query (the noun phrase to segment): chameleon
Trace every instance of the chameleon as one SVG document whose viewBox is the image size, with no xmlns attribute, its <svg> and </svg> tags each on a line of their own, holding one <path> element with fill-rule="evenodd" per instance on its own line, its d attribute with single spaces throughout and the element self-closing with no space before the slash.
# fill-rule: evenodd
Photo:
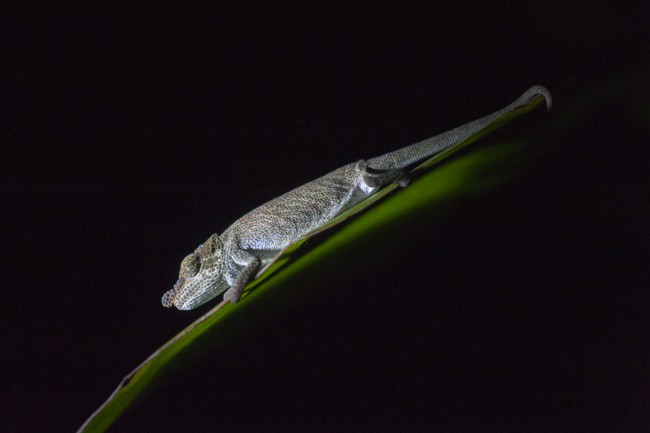
<svg viewBox="0 0 650 433">
<path fill-rule="evenodd" d="M 214 233 L 192 253 L 182 260 L 177 283 L 161 297 L 164 308 L 175 306 L 181 310 L 190 310 L 207 302 L 225 291 L 223 299 L 235 304 L 241 298 L 244 287 L 254 278 L 257 271 L 283 249 L 311 231 L 323 225 L 341 213 L 378 191 L 381 187 L 394 183 L 406 188 L 410 180 L 405 169 L 423 160 L 462 142 L 512 110 L 526 105 L 541 95 L 545 100 L 547 111 L 552 107 L 551 94 L 544 86 L 533 86 L 513 102 L 500 110 L 451 130 L 400 149 L 380 156 L 347 164 L 330 173 L 294 189 L 256 208 L 233 223 L 221 234 Z"/>
</svg>

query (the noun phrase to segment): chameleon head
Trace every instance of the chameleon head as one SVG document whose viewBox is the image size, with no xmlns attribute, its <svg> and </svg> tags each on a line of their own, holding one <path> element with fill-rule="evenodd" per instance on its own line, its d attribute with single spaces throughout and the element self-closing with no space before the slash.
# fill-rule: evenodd
<svg viewBox="0 0 650 433">
<path fill-rule="evenodd" d="M 228 286 L 222 271 L 222 260 L 223 244 L 218 235 L 214 234 L 191 254 L 185 257 L 181 264 L 178 280 L 172 289 L 166 292 L 161 299 L 164 307 L 176 306 L 178 309 L 185 310 L 196 308 L 226 290 Z"/>
</svg>

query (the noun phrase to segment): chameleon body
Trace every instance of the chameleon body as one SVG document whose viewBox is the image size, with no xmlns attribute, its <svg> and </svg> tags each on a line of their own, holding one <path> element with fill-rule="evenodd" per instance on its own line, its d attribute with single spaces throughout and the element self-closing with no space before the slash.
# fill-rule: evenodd
<svg viewBox="0 0 650 433">
<path fill-rule="evenodd" d="M 511 104 L 491 114 L 446 132 L 381 156 L 349 164 L 280 196 L 255 209 L 236 221 L 220 235 L 214 234 L 182 261 L 178 279 L 174 287 L 163 295 L 162 304 L 166 307 L 175 306 L 183 311 L 197 307 L 225 291 L 224 299 L 234 303 L 240 299 L 243 289 L 254 277 L 258 269 L 269 261 L 280 251 L 304 235 L 326 223 L 342 212 L 371 195 L 383 186 L 395 182 L 404 187 L 410 180 L 404 169 L 431 156 L 462 142 L 508 112 L 526 105 L 539 96 L 545 97 L 547 109 L 551 108 L 551 96 L 547 89 L 541 86 L 533 86 Z"/>
</svg>

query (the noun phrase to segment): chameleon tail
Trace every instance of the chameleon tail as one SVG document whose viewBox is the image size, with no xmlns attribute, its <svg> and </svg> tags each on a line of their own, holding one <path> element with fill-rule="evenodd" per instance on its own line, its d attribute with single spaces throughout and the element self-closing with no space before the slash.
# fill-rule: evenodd
<svg viewBox="0 0 650 433">
<path fill-rule="evenodd" d="M 515 109 L 526 105 L 541 95 L 545 98 L 547 110 L 551 110 L 552 100 L 550 93 L 545 87 L 538 85 L 532 87 L 516 100 L 504 108 L 486 116 L 436 136 L 429 138 L 395 151 L 367 160 L 368 166 L 374 169 L 385 170 L 401 169 L 427 158 L 464 141 L 474 134 L 484 129 L 497 119 Z"/>
</svg>

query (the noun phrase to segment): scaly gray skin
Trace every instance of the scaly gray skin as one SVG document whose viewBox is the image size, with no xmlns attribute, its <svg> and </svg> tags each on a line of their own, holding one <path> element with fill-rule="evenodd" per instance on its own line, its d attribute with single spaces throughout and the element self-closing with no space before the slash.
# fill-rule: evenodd
<svg viewBox="0 0 650 433">
<path fill-rule="evenodd" d="M 234 303 L 240 299 L 243 289 L 254 277 L 257 270 L 272 259 L 278 252 L 309 232 L 326 223 L 340 213 L 376 192 L 380 187 L 395 182 L 404 187 L 408 185 L 409 179 L 404 169 L 431 156 L 462 142 L 508 112 L 527 104 L 539 96 L 544 97 L 549 111 L 551 106 L 551 96 L 547 89 L 541 86 L 534 86 L 508 106 L 489 115 L 439 135 L 375 158 L 346 165 L 326 175 L 284 194 L 255 209 L 236 221 L 220 235 L 214 234 L 182 261 L 178 280 L 173 289 L 163 294 L 162 303 L 166 308 L 173 305 L 182 310 L 194 309 L 228 289 L 224 295 L 224 299 Z"/>
</svg>

